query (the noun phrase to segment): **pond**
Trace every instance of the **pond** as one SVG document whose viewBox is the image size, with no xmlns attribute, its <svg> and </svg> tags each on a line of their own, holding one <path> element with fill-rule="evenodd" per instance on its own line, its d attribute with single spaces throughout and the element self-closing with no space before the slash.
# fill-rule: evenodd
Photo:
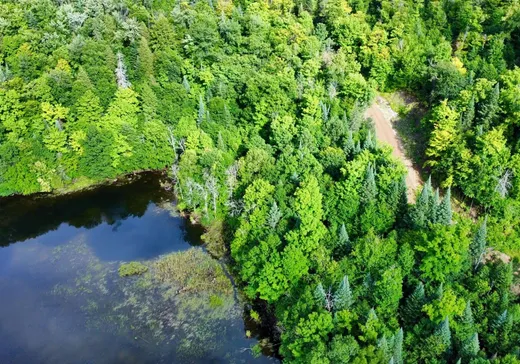
<svg viewBox="0 0 520 364">
<path fill-rule="evenodd" d="M 278 360 L 265 355 L 255 357 L 253 348 L 260 340 L 254 323 L 244 312 L 244 303 L 236 291 L 224 265 L 209 256 L 200 245 L 201 229 L 177 215 L 171 193 L 161 187 L 161 177 L 152 173 L 133 176 L 131 181 L 102 186 L 92 190 L 56 197 L 40 196 L 3 198 L 0 202 L 0 363 L 272 363 Z M 122 278 L 118 272 L 121 265 L 136 260 L 146 273 Z"/>
</svg>

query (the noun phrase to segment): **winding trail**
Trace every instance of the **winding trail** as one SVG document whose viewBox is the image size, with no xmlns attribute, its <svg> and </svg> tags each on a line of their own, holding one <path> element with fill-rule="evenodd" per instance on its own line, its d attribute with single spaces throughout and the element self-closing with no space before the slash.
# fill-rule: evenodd
<svg viewBox="0 0 520 364">
<path fill-rule="evenodd" d="M 392 154 L 403 162 L 408 172 L 406 178 L 406 182 L 408 193 L 408 198 L 410 202 L 415 202 L 415 193 L 417 189 L 422 183 L 418 172 L 413 165 L 412 161 L 406 157 L 402 144 L 396 132 L 393 127 L 392 122 L 399 115 L 394 111 L 393 111 L 387 101 L 381 97 L 379 95 L 373 104 L 366 110 L 365 117 L 373 119 L 377 139 L 380 141 L 390 145 L 393 150 Z"/>
</svg>

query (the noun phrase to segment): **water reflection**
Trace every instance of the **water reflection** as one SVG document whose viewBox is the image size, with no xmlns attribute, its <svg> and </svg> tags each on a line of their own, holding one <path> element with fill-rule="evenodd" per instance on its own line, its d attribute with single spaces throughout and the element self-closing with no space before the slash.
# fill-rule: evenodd
<svg viewBox="0 0 520 364">
<path fill-rule="evenodd" d="M 169 193 L 160 188 L 160 179 L 156 174 L 138 176 L 130 184 L 107 186 L 95 190 L 57 198 L 21 197 L 0 200 L 0 249 L 0 363 L 223 363 L 272 362 L 270 358 L 253 358 L 250 347 L 258 340 L 245 338 L 242 304 L 236 302 L 232 294 L 209 292 L 184 292 L 174 287 L 155 284 L 152 273 L 136 278 L 119 278 L 117 270 L 122 261 L 139 260 L 152 267 L 157 256 L 176 251 L 185 251 L 200 242 L 200 231 L 175 214 Z"/>
</svg>

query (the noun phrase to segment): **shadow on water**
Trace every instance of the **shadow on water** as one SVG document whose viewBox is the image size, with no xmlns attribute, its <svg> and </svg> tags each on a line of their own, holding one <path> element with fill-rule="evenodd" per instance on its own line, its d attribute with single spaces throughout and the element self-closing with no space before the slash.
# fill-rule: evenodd
<svg viewBox="0 0 520 364">
<path fill-rule="evenodd" d="M 197 292 L 186 291 L 176 283 L 160 285 L 154 275 L 155 264 L 161 256 L 175 252 L 198 257 L 201 267 L 219 265 L 206 253 L 191 254 L 193 247 L 200 245 L 202 230 L 177 214 L 171 192 L 162 188 L 161 174 L 145 173 L 127 181 L 58 197 L 43 195 L 0 199 L 0 331 L 0 363 L 170 363 L 229 363 L 272 362 L 277 360 L 269 357 L 253 358 L 251 347 L 259 341 L 255 337 L 248 339 L 245 333 L 253 328 L 243 322 L 243 305 L 234 293 L 232 281 L 228 280 L 221 292 L 210 284 L 208 290 Z M 139 260 L 151 270 L 143 276 L 122 278 L 118 275 L 119 264 Z M 192 267 L 184 272 L 187 282 L 205 275 L 200 272 L 190 273 L 198 269 Z M 179 255 L 177 261 L 184 265 L 184 255 Z"/>
</svg>

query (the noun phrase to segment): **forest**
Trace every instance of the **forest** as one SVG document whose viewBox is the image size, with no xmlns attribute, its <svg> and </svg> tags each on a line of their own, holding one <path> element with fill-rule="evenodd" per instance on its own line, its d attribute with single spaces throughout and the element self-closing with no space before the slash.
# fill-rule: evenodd
<svg viewBox="0 0 520 364">
<path fill-rule="evenodd" d="M 515 0 L 7 0 L 0 0 L 0 195 L 65 192 L 143 170 L 168 170 L 178 198 L 178 207 L 206 226 L 205 242 L 213 254 L 227 257 L 246 297 L 263 307 L 263 312 L 250 311 L 252 316 L 270 323 L 279 354 L 287 363 L 520 363 L 520 104 L 520 3 Z M 392 148 L 377 141 L 372 122 L 363 115 L 378 93 L 406 92 L 418 99 L 425 112 L 415 130 L 425 141 L 420 157 L 425 182 L 413 203 L 408 200 L 404 164 L 391 156 Z"/>
</svg>

